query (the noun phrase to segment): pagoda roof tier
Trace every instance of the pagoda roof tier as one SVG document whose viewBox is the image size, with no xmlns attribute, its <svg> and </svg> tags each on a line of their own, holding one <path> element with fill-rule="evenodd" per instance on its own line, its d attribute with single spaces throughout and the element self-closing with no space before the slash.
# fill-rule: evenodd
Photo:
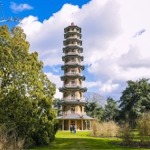
<svg viewBox="0 0 150 150">
<path fill-rule="evenodd" d="M 77 49 L 80 50 L 81 54 L 83 52 L 83 48 L 77 45 L 69 45 L 63 48 L 63 53 L 65 53 L 71 50 Z"/>
<path fill-rule="evenodd" d="M 62 57 L 63 62 L 64 61 L 68 58 L 77 58 L 81 60 L 82 62 L 83 60 L 83 56 L 81 56 L 76 53 L 72 53 L 74 52 L 70 53 L 69 53 Z"/>
<path fill-rule="evenodd" d="M 82 44 L 82 43 L 81 39 L 75 38 L 69 38 L 63 41 L 64 46 L 71 45 L 77 45 L 81 46 Z"/>
<path fill-rule="evenodd" d="M 64 81 L 65 79 L 72 78 L 78 78 L 82 80 L 85 80 L 85 76 L 83 76 L 79 74 L 75 73 L 77 74 L 73 73 L 65 73 L 62 77 L 61 75 L 61 80 Z"/>
<path fill-rule="evenodd" d="M 71 25 L 71 26 L 66 27 L 64 30 L 65 33 L 75 31 L 76 32 L 82 33 L 81 32 L 81 28 L 75 25 Z M 74 29 L 75 29 L 76 30 L 74 30 Z"/>
<path fill-rule="evenodd" d="M 72 119 L 83 120 L 91 120 L 95 119 L 85 114 L 84 115 L 72 113 L 73 114 L 67 114 L 62 116 L 58 116 L 57 119 L 65 120 L 69 120 L 71 119 L 74 120 Z"/>
<path fill-rule="evenodd" d="M 71 52 L 69 51 L 65 53 L 65 56 L 77 56 L 84 57 L 82 56 L 81 56 L 79 52 Z M 63 55 L 63 57 L 64 57 L 64 56 Z"/>
<path fill-rule="evenodd" d="M 67 68 L 76 68 L 77 67 L 82 69 L 83 70 L 84 70 L 84 66 L 78 63 L 67 63 L 62 66 L 61 67 L 62 71 L 63 70 Z"/>
<path fill-rule="evenodd" d="M 61 100 L 60 103 L 63 105 L 85 105 L 87 102 L 85 100 L 81 100 L 77 99 L 69 100 L 63 99 L 65 100 Z"/>
<path fill-rule="evenodd" d="M 74 31 L 71 31 L 64 34 L 64 36 L 65 39 L 73 38 L 77 38 L 81 39 L 82 38 L 82 34 L 78 32 Z"/>
<path fill-rule="evenodd" d="M 59 89 L 60 92 L 71 91 L 73 90 L 76 91 L 86 92 L 87 90 L 87 88 L 85 87 L 80 86 L 82 85 L 66 85 L 60 88 Z"/>
</svg>

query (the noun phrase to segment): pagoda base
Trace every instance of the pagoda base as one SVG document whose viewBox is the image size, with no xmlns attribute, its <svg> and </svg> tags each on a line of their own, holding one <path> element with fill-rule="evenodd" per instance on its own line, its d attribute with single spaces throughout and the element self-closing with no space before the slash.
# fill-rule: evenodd
<svg viewBox="0 0 150 150">
<path fill-rule="evenodd" d="M 91 130 L 92 128 L 92 124 L 93 118 L 90 117 L 86 115 L 81 116 L 77 114 L 72 114 L 64 116 L 59 116 L 58 118 L 60 122 L 60 129 L 63 130 L 70 130 L 70 126 L 73 125 L 77 126 L 76 127 L 76 130 L 82 130 L 80 131 L 87 130 Z"/>
</svg>

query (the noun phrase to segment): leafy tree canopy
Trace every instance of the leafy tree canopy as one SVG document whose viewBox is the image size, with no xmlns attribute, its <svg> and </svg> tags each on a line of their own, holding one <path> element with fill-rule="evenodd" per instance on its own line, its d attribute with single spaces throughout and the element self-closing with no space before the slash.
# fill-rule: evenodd
<svg viewBox="0 0 150 150">
<path fill-rule="evenodd" d="M 103 120 L 109 121 L 112 120 L 116 120 L 116 118 L 118 114 L 118 108 L 117 103 L 114 99 L 109 97 L 108 99 L 107 97 L 107 104 L 106 104 L 104 109 Z"/>
<path fill-rule="evenodd" d="M 96 102 L 87 102 L 85 106 L 85 110 L 88 115 L 92 117 L 96 118 L 100 121 L 102 118 L 104 110 L 102 106 L 101 106 Z"/>
<path fill-rule="evenodd" d="M 19 136 L 25 138 L 27 142 L 33 143 L 37 145 L 43 144 L 47 144 L 54 139 L 55 131 L 55 123 L 56 123 L 55 119 L 56 115 L 52 108 L 52 100 L 55 93 L 55 85 L 49 81 L 49 80 L 42 70 L 44 64 L 40 61 L 38 61 L 38 55 L 36 52 L 32 53 L 29 53 L 29 44 L 26 40 L 26 36 L 23 31 L 20 27 L 16 27 L 10 32 L 7 26 L 1 26 L 0 29 L 0 123 L 5 125 L 9 127 L 13 125 L 17 131 Z"/>
<path fill-rule="evenodd" d="M 121 117 L 125 119 L 129 119 L 129 121 L 136 121 L 134 120 L 144 112 L 150 110 L 150 86 L 149 79 L 146 79 L 144 78 L 137 81 L 127 81 L 127 85 L 128 84 L 126 88 L 122 93 L 122 95 L 120 99 L 120 106 L 119 106 L 121 110 Z"/>
</svg>

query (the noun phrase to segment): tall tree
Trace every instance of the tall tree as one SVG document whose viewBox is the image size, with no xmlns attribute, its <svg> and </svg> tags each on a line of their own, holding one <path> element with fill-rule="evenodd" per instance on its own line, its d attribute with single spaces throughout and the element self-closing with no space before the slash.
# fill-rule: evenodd
<svg viewBox="0 0 150 150">
<path fill-rule="evenodd" d="M 96 118 L 100 121 L 102 118 L 104 110 L 102 106 L 98 105 L 97 102 L 87 102 L 85 106 L 85 110 L 88 115 L 92 117 Z"/>
<path fill-rule="evenodd" d="M 128 84 L 126 88 L 122 93 L 122 95 L 120 99 L 120 106 L 119 106 L 121 110 L 121 117 L 128 120 L 130 122 L 135 122 L 135 119 L 139 116 L 145 111 L 146 111 L 150 110 L 150 86 L 149 79 L 146 79 L 144 78 L 137 81 L 127 81 L 127 85 Z"/>
<path fill-rule="evenodd" d="M 13 125 L 18 133 L 18 135 L 24 138 L 32 144 L 47 144 L 54 139 L 55 133 L 55 119 L 56 115 L 52 108 L 52 100 L 55 93 L 55 85 L 49 81 L 49 80 L 42 70 L 44 64 L 40 61 L 38 61 L 38 55 L 36 52 L 32 53 L 29 52 L 29 44 L 26 40 L 26 36 L 23 31 L 20 27 L 16 27 L 10 32 L 7 26 L 2 26 L 0 29 L 0 78 L 1 82 L 0 93 L 0 124 L 6 124 L 8 127 Z"/>
<path fill-rule="evenodd" d="M 114 99 L 109 97 L 108 99 L 107 97 L 107 104 L 106 104 L 104 109 L 103 120 L 107 121 L 114 120 L 115 120 L 118 114 L 118 108 L 117 103 Z"/>
</svg>

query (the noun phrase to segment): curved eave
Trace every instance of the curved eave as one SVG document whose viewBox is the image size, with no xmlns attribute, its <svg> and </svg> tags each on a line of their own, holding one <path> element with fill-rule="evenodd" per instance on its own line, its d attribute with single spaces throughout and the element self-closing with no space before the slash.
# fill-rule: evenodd
<svg viewBox="0 0 150 150">
<path fill-rule="evenodd" d="M 72 100 L 70 101 L 66 100 L 64 101 L 60 101 L 60 104 L 64 105 L 68 104 L 68 105 L 72 104 L 70 105 L 84 105 L 88 102 L 84 101 L 76 100 Z"/>
<path fill-rule="evenodd" d="M 74 37 L 70 38 L 68 38 L 63 41 L 63 43 L 72 41 L 81 42 L 82 44 L 82 40 L 76 37 L 72 38 Z"/>
<path fill-rule="evenodd" d="M 88 89 L 84 87 L 80 87 L 76 86 L 77 87 L 63 87 L 59 88 L 59 91 L 62 92 L 73 90 L 76 91 L 86 92 L 87 90 Z"/>
<path fill-rule="evenodd" d="M 64 36 L 65 39 L 70 38 L 67 36 L 72 35 L 77 35 L 81 37 L 79 38 L 82 38 L 82 34 L 78 32 L 74 31 L 72 31 L 65 33 Z"/>
<path fill-rule="evenodd" d="M 69 27 L 64 28 L 64 32 L 67 33 L 72 31 L 68 31 L 68 29 L 78 29 L 80 34 L 81 32 L 81 28 L 75 25 L 70 25 L 72 26 L 67 26 Z M 76 30 L 75 32 L 77 32 Z"/>
<path fill-rule="evenodd" d="M 60 69 L 64 70 L 66 68 L 74 68 L 78 67 L 82 69 L 83 70 L 84 70 L 84 66 L 83 65 L 75 64 L 66 64 L 60 67 L 62 68 Z"/>
<path fill-rule="evenodd" d="M 83 48 L 79 46 L 75 45 L 69 45 L 63 48 L 63 53 L 69 52 L 67 51 L 71 49 L 76 49 L 80 50 L 81 54 L 83 52 Z"/>
<path fill-rule="evenodd" d="M 84 81 L 85 80 L 85 76 L 75 75 L 63 75 L 65 76 L 61 76 L 61 80 L 64 81 L 65 79 L 72 78 L 78 78 Z"/>
<path fill-rule="evenodd" d="M 68 120 L 72 119 L 73 121 L 73 119 L 78 120 L 91 120 L 95 119 L 91 117 L 86 115 L 74 114 L 69 114 L 62 116 L 58 116 L 57 119 L 64 120 Z"/>
<path fill-rule="evenodd" d="M 67 39 L 63 41 L 63 45 L 66 46 L 67 46 L 71 43 L 68 42 L 78 42 L 78 45 L 79 43 L 81 47 L 82 45 L 82 41 L 80 39 L 76 38 L 69 38 L 71 39 Z M 73 45 L 73 44 L 72 43 L 72 45 Z"/>
<path fill-rule="evenodd" d="M 83 61 L 83 56 L 81 56 L 77 54 L 68 54 L 70 55 L 66 55 L 62 57 L 62 60 L 65 61 L 65 59 L 70 58 L 75 58 L 73 57 L 78 58 L 82 61 Z"/>
</svg>

